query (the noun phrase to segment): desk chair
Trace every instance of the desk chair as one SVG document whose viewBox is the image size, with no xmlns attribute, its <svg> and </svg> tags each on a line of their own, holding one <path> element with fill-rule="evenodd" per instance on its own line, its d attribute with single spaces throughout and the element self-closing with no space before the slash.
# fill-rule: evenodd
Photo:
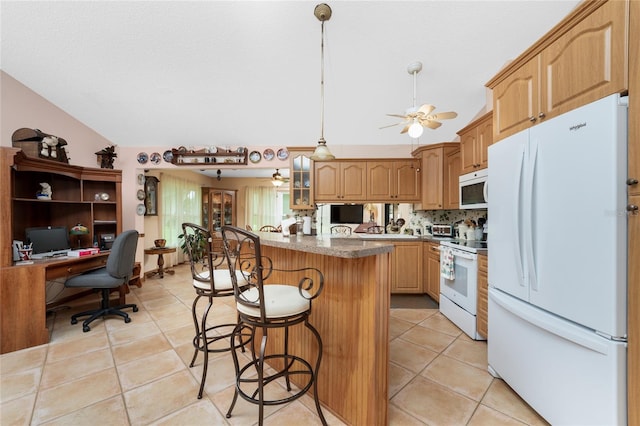
<svg viewBox="0 0 640 426">
<path fill-rule="evenodd" d="M 231 337 L 237 323 L 207 326 L 207 318 L 213 304 L 213 298 L 233 296 L 233 287 L 225 256 L 221 248 L 216 251 L 212 234 L 208 229 L 193 223 L 182 223 L 184 246 L 189 259 L 192 276 L 192 283 L 197 295 L 192 304 L 192 314 L 195 330 L 195 335 L 193 339 L 194 353 L 189 367 L 194 367 L 198 352 L 203 352 L 204 356 L 202 376 L 198 395 L 198 399 L 202 399 L 208 367 L 208 353 L 226 352 L 232 349 L 226 344 L 221 347 L 214 348 L 215 342 Z M 208 302 L 201 317 L 198 319 L 197 306 L 200 298 L 205 298 Z M 239 288 L 245 288 L 240 274 L 239 277 Z M 245 341 L 241 343 L 242 348 L 250 339 L 246 337 Z"/>
<path fill-rule="evenodd" d="M 331 226 L 330 230 L 331 234 L 336 234 L 351 235 L 352 233 L 352 228 L 348 226 L 344 225 L 333 225 L 335 226 Z"/>
<path fill-rule="evenodd" d="M 71 318 L 71 324 L 76 324 L 79 317 L 90 316 L 83 323 L 83 332 L 90 332 L 90 323 L 100 317 L 111 315 L 118 315 L 124 318 L 124 323 L 129 323 L 132 319 L 121 309 L 132 308 L 133 312 L 138 312 L 138 307 L 134 304 L 127 304 L 110 307 L 109 299 L 110 291 L 128 283 L 133 271 L 136 250 L 138 239 L 138 232 L 134 230 L 129 230 L 121 233 L 114 241 L 105 267 L 72 277 L 65 282 L 65 287 L 72 288 L 87 288 L 100 289 L 102 293 L 101 308 L 74 314 Z"/>
<path fill-rule="evenodd" d="M 288 403 L 302 396 L 313 386 L 314 399 L 317 411 L 323 425 L 327 424 L 322 412 L 318 398 L 317 377 L 322 356 L 322 340 L 318 332 L 308 321 L 311 310 L 312 300 L 319 296 L 323 288 L 324 278 L 322 272 L 315 268 L 305 268 L 293 270 L 275 269 L 270 258 L 262 256 L 259 236 L 234 226 L 222 226 L 223 246 L 229 265 L 239 319 L 235 332 L 240 334 L 242 327 L 250 327 L 252 340 L 258 330 L 262 335 L 260 343 L 254 340 L 251 345 L 251 358 L 244 366 L 240 366 L 233 338 L 231 342 L 233 359 L 236 372 L 236 388 L 231 405 L 226 415 L 229 419 L 239 394 L 244 400 L 259 405 L 259 425 L 263 424 L 264 406 Z M 289 352 L 289 328 L 302 323 L 314 336 L 317 342 L 317 359 L 309 361 Z M 282 353 L 266 353 L 269 329 L 283 328 L 283 344 Z M 298 280 L 297 285 L 289 285 L 282 283 L 264 283 L 275 272 L 279 278 L 291 273 Z M 284 379 L 288 393 L 287 397 L 272 400 L 269 389 L 276 388 L 275 397 L 282 394 L 277 392 L 280 380 Z M 298 388 L 292 392 L 291 381 L 295 381 Z M 248 288 L 241 288 L 239 283 L 248 283 Z M 238 280 L 238 272 L 242 275 L 245 281 Z M 267 372 L 272 369 L 276 370 L 272 375 Z M 269 361 L 269 366 L 265 367 L 265 361 Z"/>
</svg>

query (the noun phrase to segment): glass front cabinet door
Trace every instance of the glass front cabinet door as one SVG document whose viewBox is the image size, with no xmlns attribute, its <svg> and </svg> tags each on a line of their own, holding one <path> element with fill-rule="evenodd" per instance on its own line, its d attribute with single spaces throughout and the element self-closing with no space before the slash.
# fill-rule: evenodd
<svg viewBox="0 0 640 426">
<path fill-rule="evenodd" d="M 202 226 L 208 228 L 212 232 L 220 231 L 223 225 L 227 225 L 236 226 L 235 203 L 236 191 L 230 190 L 224 190 L 212 188 L 203 188 L 202 213 Z"/>
<path fill-rule="evenodd" d="M 296 148 L 288 147 L 290 155 L 290 208 L 294 210 L 302 210 L 313 209 L 314 204 L 313 193 L 313 161 L 309 158 L 314 152 L 307 147 L 303 148 Z"/>
</svg>

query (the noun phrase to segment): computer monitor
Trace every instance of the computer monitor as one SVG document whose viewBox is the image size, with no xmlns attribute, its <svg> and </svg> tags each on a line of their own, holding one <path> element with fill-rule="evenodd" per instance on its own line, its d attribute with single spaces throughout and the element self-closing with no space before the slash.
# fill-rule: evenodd
<svg viewBox="0 0 640 426">
<path fill-rule="evenodd" d="M 69 238 L 67 228 L 63 226 L 50 226 L 46 227 L 39 227 L 27 228 L 25 231 L 25 241 L 27 244 L 32 243 L 33 254 L 52 252 L 71 249 L 70 248 Z"/>
</svg>

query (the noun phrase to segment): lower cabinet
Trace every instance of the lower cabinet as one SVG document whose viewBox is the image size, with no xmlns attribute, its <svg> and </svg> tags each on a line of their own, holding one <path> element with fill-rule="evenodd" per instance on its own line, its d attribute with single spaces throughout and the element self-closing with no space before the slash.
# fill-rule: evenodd
<svg viewBox="0 0 640 426">
<path fill-rule="evenodd" d="M 415 242 L 394 242 L 394 249 L 391 256 L 392 266 L 391 293 L 423 293 L 423 287 L 422 283 L 423 279 L 423 243 L 419 241 Z"/>
<path fill-rule="evenodd" d="M 477 303 L 477 332 L 484 337 L 488 339 L 488 259 L 487 255 L 478 255 L 478 280 Z"/>
<path fill-rule="evenodd" d="M 439 243 L 428 242 L 424 244 L 424 262 L 425 266 L 424 277 L 424 290 L 429 296 L 437 302 L 439 302 L 440 278 L 440 256 Z"/>
</svg>

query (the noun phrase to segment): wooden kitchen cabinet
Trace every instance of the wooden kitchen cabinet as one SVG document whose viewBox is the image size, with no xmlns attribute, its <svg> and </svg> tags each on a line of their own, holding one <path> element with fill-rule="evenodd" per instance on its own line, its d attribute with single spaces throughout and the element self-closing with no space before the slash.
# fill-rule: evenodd
<svg viewBox="0 0 640 426">
<path fill-rule="evenodd" d="M 413 151 L 412 155 L 420 159 L 421 163 L 421 194 L 420 203 L 414 206 L 414 210 L 426 210 L 457 209 L 459 205 L 459 198 L 458 194 L 460 167 L 460 143 L 454 142 L 423 146 Z"/>
<path fill-rule="evenodd" d="M 310 157 L 314 151 L 308 148 L 288 147 L 290 162 L 290 178 L 289 182 L 290 188 L 290 208 L 293 210 L 306 210 L 314 208 L 314 190 L 315 186 L 314 175 L 314 163 Z"/>
<path fill-rule="evenodd" d="M 339 202 L 346 202 L 365 201 L 367 193 L 366 190 L 367 183 L 366 178 L 366 161 L 352 161 L 315 162 L 315 201 L 328 202 L 336 201 Z"/>
<path fill-rule="evenodd" d="M 420 176 L 420 163 L 416 160 L 395 160 L 393 161 L 371 161 L 367 162 L 367 196 L 366 198 L 368 202 L 416 202 L 420 200 L 420 191 L 421 187 Z"/>
<path fill-rule="evenodd" d="M 483 337 L 488 338 L 488 256 L 483 254 L 478 254 L 478 278 L 477 301 L 477 321 L 476 325 L 477 331 Z"/>
<path fill-rule="evenodd" d="M 487 83 L 487 87 L 493 89 L 493 140 L 496 141 L 548 119 L 614 93 L 624 92 L 628 86 L 626 70 L 627 52 L 625 40 L 628 28 L 627 2 L 611 0 L 607 2 L 583 2 L 564 20 Z"/>
<path fill-rule="evenodd" d="M 424 290 L 431 298 L 437 302 L 439 302 L 440 283 L 440 256 L 439 243 L 429 242 L 423 244 L 425 252 L 423 256 L 425 265 L 426 265 L 424 273 Z"/>
<path fill-rule="evenodd" d="M 488 167 L 488 148 L 491 144 L 493 140 L 493 112 L 488 112 L 462 129 L 457 133 L 460 137 L 460 157 L 461 165 L 460 174 L 470 173 Z"/>
<path fill-rule="evenodd" d="M 223 225 L 228 225 L 235 226 L 237 222 L 236 217 L 236 190 L 227 190 L 212 188 L 202 188 L 202 226 L 208 229 L 213 233 L 220 230 Z"/>
<path fill-rule="evenodd" d="M 423 277 L 423 243 L 420 241 L 412 241 L 410 242 L 394 242 L 394 249 L 391 255 L 391 293 L 423 293 L 423 287 L 422 283 Z"/>
</svg>

